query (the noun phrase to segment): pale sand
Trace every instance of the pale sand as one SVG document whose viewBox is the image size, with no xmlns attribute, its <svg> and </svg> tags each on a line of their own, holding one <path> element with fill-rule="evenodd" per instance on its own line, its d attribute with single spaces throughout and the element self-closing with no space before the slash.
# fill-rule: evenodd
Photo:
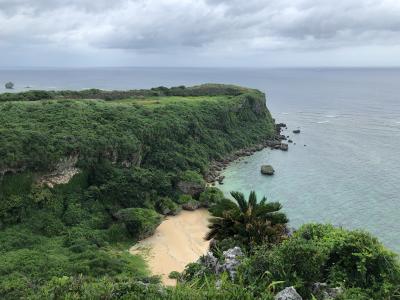
<svg viewBox="0 0 400 300">
<path fill-rule="evenodd" d="M 131 254 L 142 254 L 148 263 L 152 274 L 157 275 L 161 275 L 162 281 L 165 285 L 175 285 L 177 281 L 168 278 L 169 273 L 173 271 L 182 272 L 188 263 L 194 262 L 208 250 L 209 242 L 203 239 L 208 230 L 208 219 L 209 215 L 208 211 L 204 209 L 200 209 L 192 212 L 188 211 L 182 211 L 179 215 L 167 217 L 157 229 L 154 235 L 146 239 L 141 241 L 130 249 Z"/>
</svg>

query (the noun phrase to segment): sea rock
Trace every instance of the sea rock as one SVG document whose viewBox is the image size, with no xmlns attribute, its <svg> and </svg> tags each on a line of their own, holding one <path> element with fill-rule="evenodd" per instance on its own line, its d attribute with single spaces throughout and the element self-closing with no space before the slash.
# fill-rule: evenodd
<svg viewBox="0 0 400 300">
<path fill-rule="evenodd" d="M 302 131 L 299 129 L 295 129 L 297 130 L 293 130 L 294 135 L 295 134 L 298 134 Z"/>
<path fill-rule="evenodd" d="M 205 186 L 202 184 L 194 182 L 180 181 L 179 181 L 177 185 L 178 189 L 184 194 L 187 194 L 193 196 L 197 195 L 201 193 L 205 190 Z"/>
<path fill-rule="evenodd" d="M 268 176 L 274 175 L 275 170 L 273 168 L 271 165 L 265 165 L 261 166 L 261 173 L 264 175 L 270 175 Z"/>
<path fill-rule="evenodd" d="M 201 207 L 201 203 L 198 201 L 194 200 L 190 200 L 189 202 L 183 204 L 182 207 L 184 210 L 193 211 L 199 209 Z"/>
<path fill-rule="evenodd" d="M 277 294 L 276 294 L 274 299 L 277 300 L 302 300 L 302 298 L 297 292 L 293 286 L 292 287 L 288 287 L 283 290 Z"/>
<path fill-rule="evenodd" d="M 8 89 L 13 89 L 14 87 L 14 83 L 12 82 L 8 82 L 5 84 L 5 88 Z"/>
<path fill-rule="evenodd" d="M 274 146 L 274 149 L 281 149 L 281 144 L 278 144 Z"/>
<path fill-rule="evenodd" d="M 265 143 L 266 146 L 269 147 L 273 148 L 274 147 L 281 144 L 281 142 L 276 140 L 267 140 Z"/>
<path fill-rule="evenodd" d="M 292 143 L 294 142 L 290 139 L 289 138 L 288 143 Z"/>
<path fill-rule="evenodd" d="M 284 135 L 280 135 L 276 137 L 280 140 L 285 140 L 288 138 Z"/>
<path fill-rule="evenodd" d="M 284 151 L 288 151 L 288 144 L 283 143 L 280 145 L 280 149 Z"/>
</svg>

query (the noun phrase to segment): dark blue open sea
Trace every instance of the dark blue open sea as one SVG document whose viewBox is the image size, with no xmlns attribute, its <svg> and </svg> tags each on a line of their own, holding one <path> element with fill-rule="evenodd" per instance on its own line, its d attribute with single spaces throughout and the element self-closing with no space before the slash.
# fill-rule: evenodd
<svg viewBox="0 0 400 300">
<path fill-rule="evenodd" d="M 287 123 L 289 127 L 288 133 L 297 145 L 291 145 L 289 152 L 265 150 L 232 165 L 225 171 L 226 181 L 221 188 L 226 192 L 237 190 L 245 192 L 256 190 L 259 195 L 265 195 L 271 200 L 282 202 L 293 226 L 297 227 L 305 222 L 328 222 L 348 228 L 359 228 L 367 230 L 378 236 L 383 243 L 400 253 L 400 69 L 230 69 L 158 68 L 100 68 L 96 69 L 68 69 L 0 70 L 0 92 L 4 91 L 4 83 L 12 80 L 16 85 L 16 90 L 26 90 L 27 86 L 36 89 L 82 89 L 87 88 L 120 89 L 147 88 L 157 86 L 191 85 L 212 82 L 237 84 L 260 89 L 267 94 L 267 104 L 277 121 Z M 265 177 L 260 174 L 260 164 L 273 164 L 277 174 L 272 177 Z M 295 136 L 290 131 L 299 127 L 303 133 Z"/>
</svg>

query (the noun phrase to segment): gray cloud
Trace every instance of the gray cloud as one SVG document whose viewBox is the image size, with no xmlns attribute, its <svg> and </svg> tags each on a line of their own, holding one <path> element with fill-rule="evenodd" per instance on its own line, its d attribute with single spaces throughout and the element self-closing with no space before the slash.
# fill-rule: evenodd
<svg viewBox="0 0 400 300">
<path fill-rule="evenodd" d="M 0 0 L 0 53 L 6 49 L 21 49 L 35 47 L 43 47 L 56 51 L 97 51 L 115 49 L 140 55 L 144 53 L 181 55 L 181 53 L 212 56 L 228 54 L 239 57 L 253 55 L 273 51 L 315 51 L 368 46 L 388 47 L 400 45 L 400 1 L 396 0 L 238 0 L 53 0 Z"/>
</svg>

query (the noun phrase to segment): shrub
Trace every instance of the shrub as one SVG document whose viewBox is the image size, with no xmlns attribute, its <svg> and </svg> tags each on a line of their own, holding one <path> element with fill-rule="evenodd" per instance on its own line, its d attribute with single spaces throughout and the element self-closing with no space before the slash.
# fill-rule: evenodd
<svg viewBox="0 0 400 300">
<path fill-rule="evenodd" d="M 180 207 L 169 198 L 167 197 L 162 197 L 164 198 L 159 198 L 156 203 L 155 207 L 158 212 L 164 215 L 174 215 L 178 214 L 181 210 L 181 207 Z"/>
<path fill-rule="evenodd" d="M 181 204 L 185 204 L 190 202 L 194 200 L 191 195 L 183 194 L 184 195 L 180 195 L 178 199 L 176 201 L 177 203 L 183 205 Z"/>
<path fill-rule="evenodd" d="M 138 239 L 142 239 L 147 237 L 153 234 L 155 230 L 161 223 L 162 219 L 160 215 L 153 210 L 149 209 L 137 208 L 128 208 L 120 210 L 116 213 L 116 217 L 125 224 L 127 230 L 134 238 Z"/>
<path fill-rule="evenodd" d="M 57 216 L 51 211 L 42 209 L 44 210 L 38 210 L 32 213 L 28 221 L 30 225 L 34 232 L 42 234 L 49 237 L 54 236 L 61 234 L 65 230 L 65 226 L 58 216 Z"/>
<path fill-rule="evenodd" d="M 218 202 L 224 198 L 224 195 L 222 191 L 215 187 L 207 187 L 204 192 L 201 193 L 200 196 L 199 200 L 202 204 L 203 206 L 207 207 Z"/>
<path fill-rule="evenodd" d="M 384 299 L 392 297 L 397 293 L 400 285 L 400 269 L 396 255 L 386 249 L 378 240 L 367 233 L 360 231 L 350 231 L 328 225 L 309 224 L 301 227 L 292 237 L 281 244 L 271 249 L 263 247 L 257 251 L 247 269 L 248 278 L 253 281 L 267 272 L 269 276 L 275 280 L 284 280 L 287 285 L 295 285 L 303 296 L 310 297 L 310 286 L 316 282 L 328 282 L 332 287 L 341 286 L 348 288 L 359 288 L 368 293 L 373 299 Z"/>
<path fill-rule="evenodd" d="M 183 172 L 180 176 L 180 180 L 185 182 L 196 183 L 200 185 L 205 185 L 205 182 L 202 176 L 196 172 L 190 170 Z"/>
</svg>

